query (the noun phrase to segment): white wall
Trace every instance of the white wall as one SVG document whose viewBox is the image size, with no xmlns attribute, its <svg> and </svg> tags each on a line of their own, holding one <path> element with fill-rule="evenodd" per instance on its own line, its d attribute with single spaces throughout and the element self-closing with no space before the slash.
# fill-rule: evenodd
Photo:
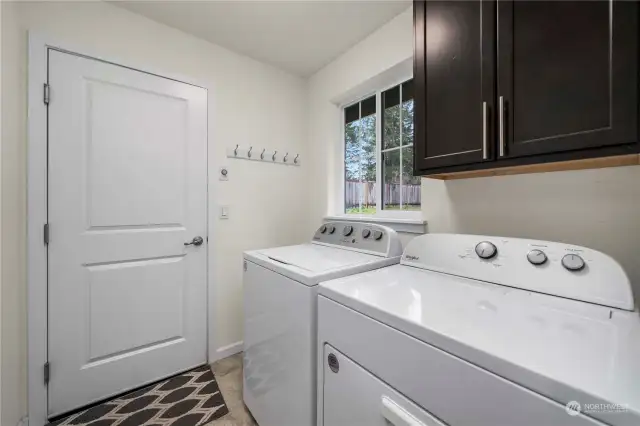
<svg viewBox="0 0 640 426">
<path fill-rule="evenodd" d="M 373 91 L 381 85 L 392 84 L 399 72 L 407 74 L 407 78 L 411 78 L 411 61 L 413 50 L 412 8 L 410 7 L 311 77 L 309 81 L 309 121 L 308 132 L 310 155 L 314 160 L 310 170 L 312 182 L 323 182 L 321 186 L 316 185 L 315 195 L 310 203 L 312 223 L 318 223 L 326 214 L 339 214 L 336 200 L 340 198 L 342 169 L 341 158 L 344 154 L 337 148 L 340 141 L 343 121 L 340 105 L 355 100 Z"/>
<path fill-rule="evenodd" d="M 24 237 L 25 197 L 20 195 L 20 188 L 24 188 L 26 174 L 23 169 L 21 173 L 17 163 L 25 159 L 20 155 L 21 145 L 24 145 L 24 122 L 26 87 L 19 74 L 26 71 L 26 66 L 19 62 L 18 51 L 21 47 L 17 29 L 15 11 L 7 3 L 1 2 L 0 7 L 2 11 L 2 41 L 1 62 L 2 96 L 0 100 L 2 104 L 2 121 L 0 155 L 1 232 L 0 249 L 1 253 L 0 300 L 2 304 L 0 321 L 1 357 L 0 374 L 2 378 L 0 385 L 2 413 L 1 425 L 13 426 L 26 412 L 25 402 L 26 394 L 26 349 L 25 345 L 26 335 L 24 264 L 24 244 L 20 237 Z"/>
<path fill-rule="evenodd" d="M 216 349 L 242 340 L 242 251 L 253 248 L 298 243 L 309 238 L 305 201 L 307 192 L 306 165 L 306 86 L 303 80 L 106 3 L 98 2 L 24 2 L 13 4 L 2 1 L 2 176 L 2 318 L 2 426 L 14 426 L 26 412 L 26 268 L 25 264 L 26 210 L 26 109 L 27 29 L 123 63 L 143 64 L 152 69 L 194 78 L 209 88 L 209 122 L 210 190 L 213 196 L 210 208 L 210 221 L 214 234 L 210 245 L 212 274 L 215 285 L 215 317 L 213 325 Z M 301 154 L 304 164 L 300 167 L 287 167 L 243 161 L 227 161 L 225 148 L 237 144 L 253 144 Z M 217 204 L 230 205 L 230 219 L 222 221 L 217 218 Z M 231 174 L 228 182 L 218 182 L 218 170 L 221 165 L 227 165 Z"/>
<path fill-rule="evenodd" d="M 422 179 L 422 210 L 429 232 L 450 232 L 536 238 L 584 245 L 604 252 L 612 256 L 621 263 L 634 283 L 636 298 L 640 300 L 640 263 L 637 259 L 640 248 L 640 166 L 632 167 L 447 181 Z M 341 114 L 333 100 L 345 94 L 352 93 L 364 84 L 375 79 L 375 75 L 391 68 L 412 55 L 413 37 L 411 12 L 406 11 L 310 78 L 309 135 L 313 156 L 319 159 L 311 170 L 316 182 L 324 181 L 324 186 L 312 203 L 312 217 L 318 218 L 328 213 L 337 213 L 334 200 L 339 198 L 341 189 L 338 180 L 342 172 L 337 166 L 336 156 L 332 154 L 340 140 Z"/>
</svg>

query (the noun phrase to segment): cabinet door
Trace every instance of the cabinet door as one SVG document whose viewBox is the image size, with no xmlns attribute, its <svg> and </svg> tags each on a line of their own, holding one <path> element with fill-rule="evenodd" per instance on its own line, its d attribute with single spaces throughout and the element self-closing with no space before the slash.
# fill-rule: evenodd
<svg viewBox="0 0 640 426">
<path fill-rule="evenodd" d="M 637 3 L 622 1 L 499 1 L 498 9 L 498 109 L 502 103 L 502 116 L 498 116 L 498 158 L 551 153 L 637 142 L 638 63 Z"/>
<path fill-rule="evenodd" d="M 415 1 L 414 8 L 415 51 L 414 58 L 414 79 L 416 83 L 415 116 L 416 142 L 414 166 L 417 174 L 422 170 L 446 166 L 475 163 L 492 160 L 494 153 L 492 117 L 494 113 L 495 86 L 494 81 L 495 57 L 495 1 Z"/>
</svg>

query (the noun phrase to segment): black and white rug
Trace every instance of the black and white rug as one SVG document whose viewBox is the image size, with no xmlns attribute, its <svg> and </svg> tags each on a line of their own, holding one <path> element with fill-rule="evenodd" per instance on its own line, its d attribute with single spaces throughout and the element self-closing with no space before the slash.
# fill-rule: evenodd
<svg viewBox="0 0 640 426">
<path fill-rule="evenodd" d="M 64 426 L 68 425 L 81 426 L 191 426 L 204 425 L 225 415 L 229 412 L 214 376 L 208 365 L 193 370 L 144 388 L 105 402 L 51 423 L 47 426 Z"/>
</svg>

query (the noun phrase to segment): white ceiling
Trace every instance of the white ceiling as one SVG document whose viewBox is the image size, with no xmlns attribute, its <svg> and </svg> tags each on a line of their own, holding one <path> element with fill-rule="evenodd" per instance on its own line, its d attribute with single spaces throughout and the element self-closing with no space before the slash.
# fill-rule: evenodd
<svg viewBox="0 0 640 426">
<path fill-rule="evenodd" d="M 340 1 L 333 0 L 313 1 L 309 0 L 287 1 L 264 0 L 260 1 L 233 0 L 229 1 L 144 1 L 117 1 L 112 3 L 134 12 L 211 42 L 301 76 L 308 76 L 317 71 L 410 6 L 410 0 L 362 0 Z"/>
</svg>

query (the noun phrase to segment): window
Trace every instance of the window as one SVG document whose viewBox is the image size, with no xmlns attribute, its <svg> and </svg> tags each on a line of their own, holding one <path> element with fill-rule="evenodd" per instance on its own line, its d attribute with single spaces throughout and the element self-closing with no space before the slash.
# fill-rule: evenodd
<svg viewBox="0 0 640 426">
<path fill-rule="evenodd" d="M 405 211 L 421 211 L 420 177 L 413 177 L 413 146 L 414 130 L 413 99 L 413 79 L 403 83 L 378 93 L 344 108 L 345 185 L 344 190 L 344 206 L 346 214 L 375 214 Z"/>
<path fill-rule="evenodd" d="M 344 131 L 345 143 L 345 213 L 372 214 L 376 212 L 376 165 L 377 161 L 376 144 L 376 96 L 372 96 L 349 107 L 345 108 L 345 127 Z"/>
</svg>

